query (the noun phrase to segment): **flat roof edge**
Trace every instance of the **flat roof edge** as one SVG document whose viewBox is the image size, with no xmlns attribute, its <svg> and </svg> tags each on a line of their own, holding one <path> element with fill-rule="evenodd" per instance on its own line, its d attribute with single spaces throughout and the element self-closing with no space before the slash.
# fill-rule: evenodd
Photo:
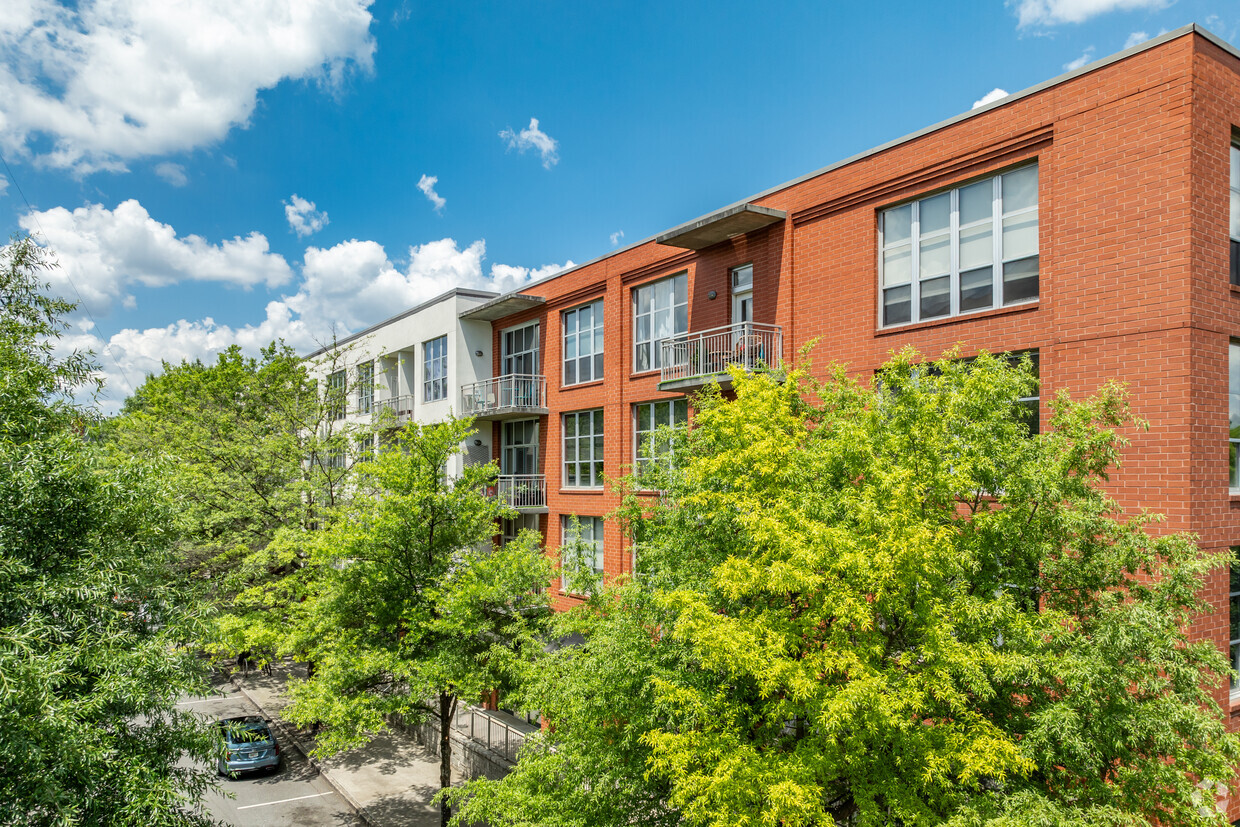
<svg viewBox="0 0 1240 827">
<path fill-rule="evenodd" d="M 301 359 L 307 360 L 323 354 L 334 348 L 350 343 L 370 334 L 389 324 L 393 323 L 453 297 L 477 298 L 491 300 L 502 295 L 494 291 L 487 291 L 470 288 L 453 288 L 422 303 L 393 315 L 358 332 L 337 340 L 332 345 L 325 345 Z"/>
</svg>

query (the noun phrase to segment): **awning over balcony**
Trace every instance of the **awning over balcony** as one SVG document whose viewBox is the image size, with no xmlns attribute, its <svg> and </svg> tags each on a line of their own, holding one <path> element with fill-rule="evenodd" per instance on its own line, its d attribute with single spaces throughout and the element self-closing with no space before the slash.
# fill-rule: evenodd
<svg viewBox="0 0 1240 827">
<path fill-rule="evenodd" d="M 677 227 L 657 237 L 656 242 L 660 244 L 694 250 L 701 250 L 736 236 L 762 229 L 786 219 L 786 212 L 746 203 L 737 205 Z"/>
<path fill-rule="evenodd" d="M 516 313 L 543 305 L 547 300 L 542 297 L 519 293 L 515 294 L 507 294 L 464 311 L 458 315 L 462 319 L 493 322 Z"/>
</svg>

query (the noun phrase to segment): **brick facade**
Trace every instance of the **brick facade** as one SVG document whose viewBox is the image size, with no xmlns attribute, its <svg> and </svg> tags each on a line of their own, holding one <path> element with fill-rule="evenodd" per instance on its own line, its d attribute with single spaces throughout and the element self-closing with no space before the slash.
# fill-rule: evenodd
<svg viewBox="0 0 1240 827">
<path fill-rule="evenodd" d="M 1137 433 L 1111 488 L 1123 508 L 1163 512 L 1168 519 L 1154 530 L 1195 533 L 1205 548 L 1240 545 L 1240 499 L 1228 489 L 1228 342 L 1240 334 L 1240 289 L 1228 285 L 1229 149 L 1240 122 L 1240 55 L 1193 26 L 1102 62 L 751 199 L 749 203 L 786 212 L 785 220 L 695 251 L 648 240 L 550 278 L 524 291 L 546 302 L 493 322 L 494 371 L 500 374 L 500 331 L 534 318 L 541 322 L 541 369 L 547 377 L 549 415 L 540 416 L 540 465 L 547 478 L 546 513 L 540 522 L 550 554 L 560 545 L 563 515 L 605 516 L 620 504 L 612 490 L 576 491 L 561 488 L 562 413 L 594 408 L 605 411 L 605 473 L 618 478 L 634 460 L 632 404 L 684 395 L 660 389 L 659 372 L 634 373 L 634 288 L 674 274 L 687 272 L 690 332 L 730 323 L 730 267 L 753 264 L 755 321 L 783 326 L 783 359 L 790 360 L 812 339 L 814 372 L 823 377 L 830 363 L 841 362 L 858 375 L 869 375 L 895 350 L 910 345 L 932 357 L 959 343 L 964 353 L 1038 350 L 1043 402 L 1063 389 L 1082 397 L 1110 378 L 1128 384 L 1136 413 L 1151 424 L 1148 433 Z M 887 329 L 879 325 L 879 213 L 885 208 L 1036 161 L 1039 179 L 1039 297 L 1035 302 Z M 561 312 L 600 297 L 604 306 L 604 380 L 563 387 Z M 1228 649 L 1228 578 L 1222 570 L 1208 583 L 1208 599 L 1219 611 L 1195 625 L 1192 633 Z M 630 551 L 613 521 L 605 527 L 605 571 L 612 575 L 630 570 Z M 554 605 L 564 609 L 576 600 L 553 587 Z M 1228 710 L 1228 688 L 1220 685 L 1217 699 Z M 495 422 L 491 445 L 501 445 L 500 423 Z"/>
</svg>

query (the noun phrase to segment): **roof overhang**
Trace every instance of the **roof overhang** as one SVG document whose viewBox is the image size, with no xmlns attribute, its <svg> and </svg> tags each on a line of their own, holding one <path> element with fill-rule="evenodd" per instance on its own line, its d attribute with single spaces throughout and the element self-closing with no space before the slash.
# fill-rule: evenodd
<svg viewBox="0 0 1240 827">
<path fill-rule="evenodd" d="M 657 237 L 656 242 L 660 244 L 694 250 L 701 250 L 740 235 L 756 231 L 785 220 L 787 216 L 785 211 L 759 206 L 748 203 L 742 203 L 679 226 Z"/>
<path fill-rule="evenodd" d="M 546 302 L 546 298 L 525 294 L 516 293 L 501 296 L 495 299 L 461 312 L 458 316 L 463 319 L 492 322 L 520 312 L 541 306 Z"/>
</svg>

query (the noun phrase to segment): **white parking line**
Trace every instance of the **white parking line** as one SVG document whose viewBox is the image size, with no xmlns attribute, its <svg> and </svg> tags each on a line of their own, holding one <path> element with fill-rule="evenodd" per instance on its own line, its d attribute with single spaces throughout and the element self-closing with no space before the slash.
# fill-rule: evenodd
<svg viewBox="0 0 1240 827">
<path fill-rule="evenodd" d="M 236 810 L 242 810 L 292 802 L 317 797 L 335 794 L 334 791 L 330 791 L 322 793 L 297 797 L 278 801 L 267 802 L 256 804 L 241 806 Z"/>
<path fill-rule="evenodd" d="M 215 702 L 230 699 L 228 696 L 219 696 L 217 697 L 187 701 L 177 703 L 176 706 Z"/>
</svg>

